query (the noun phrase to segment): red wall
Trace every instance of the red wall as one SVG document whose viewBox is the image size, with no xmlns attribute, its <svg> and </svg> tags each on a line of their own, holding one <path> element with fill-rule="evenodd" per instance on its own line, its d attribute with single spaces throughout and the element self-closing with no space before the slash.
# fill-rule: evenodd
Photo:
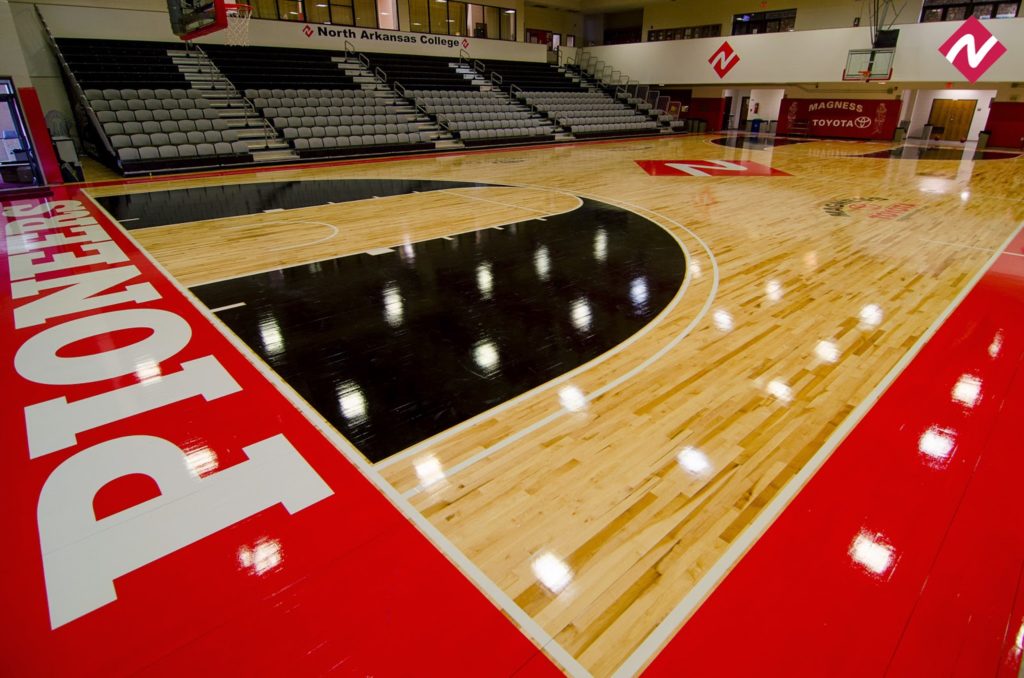
<svg viewBox="0 0 1024 678">
<path fill-rule="evenodd" d="M 989 143 L 990 146 L 1016 148 L 1024 148 L 1024 103 L 1016 102 L 992 102 L 986 129 L 992 133 Z"/>
<path fill-rule="evenodd" d="M 725 108 L 725 100 L 722 98 L 691 98 L 689 110 L 686 115 L 687 118 L 704 120 L 707 124 L 707 131 L 710 132 L 720 130 Z"/>
<path fill-rule="evenodd" d="M 794 99 L 784 98 L 781 104 L 777 130 L 780 135 L 796 129 L 811 136 L 863 139 L 892 140 L 900 117 L 901 101 L 884 99 L 879 100 L 861 99 L 855 100 L 833 99 Z"/>
</svg>

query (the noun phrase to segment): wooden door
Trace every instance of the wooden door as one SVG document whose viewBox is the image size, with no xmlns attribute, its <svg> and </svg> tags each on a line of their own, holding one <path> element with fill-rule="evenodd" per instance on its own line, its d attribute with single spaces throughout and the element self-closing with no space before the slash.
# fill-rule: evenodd
<svg viewBox="0 0 1024 678">
<path fill-rule="evenodd" d="M 938 99 L 933 102 L 928 123 L 935 128 L 943 128 L 941 139 L 953 141 L 966 141 L 977 105 L 977 100 L 958 100 Z"/>
</svg>

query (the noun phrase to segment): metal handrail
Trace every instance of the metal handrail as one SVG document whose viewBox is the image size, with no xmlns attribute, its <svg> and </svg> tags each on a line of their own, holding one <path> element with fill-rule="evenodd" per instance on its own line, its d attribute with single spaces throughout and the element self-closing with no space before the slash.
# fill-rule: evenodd
<svg viewBox="0 0 1024 678">
<path fill-rule="evenodd" d="M 479 60 L 473 60 L 472 65 L 473 69 L 480 74 L 484 74 L 486 71 L 486 64 Z"/>
<path fill-rule="evenodd" d="M 394 81 L 392 84 L 392 89 L 398 93 L 401 97 L 407 97 L 407 91 L 405 87 L 398 81 Z"/>
<path fill-rule="evenodd" d="M 384 71 L 379 67 L 375 67 L 373 73 L 374 76 L 378 83 L 385 84 L 388 82 L 388 77 L 385 71 Z"/>
<path fill-rule="evenodd" d="M 470 65 L 472 68 L 472 58 L 470 54 L 464 48 L 460 48 L 459 55 L 459 63 L 461 67 L 464 63 Z"/>
<path fill-rule="evenodd" d="M 525 94 L 524 90 L 516 84 L 512 83 L 509 89 L 510 93 L 513 97 L 519 99 L 521 94 L 523 99 L 525 98 Z"/>
<path fill-rule="evenodd" d="M 364 54 L 360 52 L 358 55 L 359 60 L 363 65 L 367 69 L 371 68 L 371 63 L 368 57 Z"/>
<path fill-rule="evenodd" d="M 345 57 L 347 60 L 351 55 L 356 54 L 355 46 L 349 40 L 345 40 L 343 44 L 343 48 Z"/>
<path fill-rule="evenodd" d="M 494 84 L 500 87 L 503 83 L 503 77 L 502 75 L 492 70 L 490 79 L 493 85 Z"/>
</svg>

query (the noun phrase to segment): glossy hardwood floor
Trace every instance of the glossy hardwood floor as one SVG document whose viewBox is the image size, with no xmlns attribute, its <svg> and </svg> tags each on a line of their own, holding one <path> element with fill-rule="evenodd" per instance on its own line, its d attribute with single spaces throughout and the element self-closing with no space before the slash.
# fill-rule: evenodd
<svg viewBox="0 0 1024 678">
<path fill-rule="evenodd" d="M 612 675 L 674 607 L 696 605 L 729 566 L 719 558 L 748 531 L 760 532 L 771 502 L 820 449 L 836 444 L 851 415 L 947 309 L 1024 219 L 1024 160 L 908 160 L 856 157 L 891 147 L 885 144 L 818 141 L 759 150 L 723 147 L 698 137 L 595 144 L 198 178 L 91 189 L 94 196 L 230 183 L 337 178 L 396 178 L 471 181 L 524 187 L 454 190 L 428 196 L 408 195 L 353 203 L 142 229 L 132 235 L 186 286 L 573 210 L 578 195 L 629 208 L 675 234 L 689 256 L 688 278 L 676 299 L 648 327 L 612 351 L 569 373 L 377 464 L 378 471 L 593 675 Z M 635 160 L 751 160 L 792 176 L 753 177 L 648 176 Z M 326 236 L 335 227 L 338 235 L 305 247 L 284 248 Z"/>
</svg>

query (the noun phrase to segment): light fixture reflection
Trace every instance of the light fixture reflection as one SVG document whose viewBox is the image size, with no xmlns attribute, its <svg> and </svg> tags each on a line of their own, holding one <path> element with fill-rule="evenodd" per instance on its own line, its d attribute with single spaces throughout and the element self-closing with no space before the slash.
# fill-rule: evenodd
<svg viewBox="0 0 1024 678">
<path fill-rule="evenodd" d="M 873 535 L 862 531 L 854 540 L 849 550 L 852 560 L 876 576 L 881 576 L 885 574 L 892 568 L 895 558 L 895 552 L 893 547 L 883 542 L 879 535 Z"/>
<path fill-rule="evenodd" d="M 634 306 L 640 309 L 644 308 L 647 304 L 649 297 L 649 291 L 648 284 L 645 278 L 640 277 L 633 280 L 630 285 L 630 298 Z"/>
<path fill-rule="evenodd" d="M 771 395 L 780 401 L 787 403 L 792 400 L 792 389 L 786 384 L 780 380 L 775 379 L 769 382 L 766 387 L 766 391 Z"/>
<path fill-rule="evenodd" d="M 595 259 L 603 263 L 607 258 L 607 233 L 602 229 L 598 229 L 595 235 L 593 248 Z"/>
<path fill-rule="evenodd" d="M 282 558 L 282 552 L 280 542 L 276 540 L 260 539 L 253 547 L 243 546 L 238 550 L 238 562 L 243 567 L 252 570 L 255 575 L 262 575 L 281 564 Z"/>
<path fill-rule="evenodd" d="M 971 194 L 969 190 L 965 190 L 960 193 L 960 198 L 962 202 L 967 202 L 970 198 Z"/>
<path fill-rule="evenodd" d="M 367 403 L 364 395 L 360 387 L 354 381 L 345 381 L 337 386 L 336 393 L 338 399 L 340 412 L 345 419 L 351 423 L 359 423 L 365 420 L 367 416 Z"/>
<path fill-rule="evenodd" d="M 982 381 L 978 378 L 969 374 L 964 374 L 958 380 L 954 386 L 952 393 L 953 400 L 961 403 L 967 407 L 972 408 L 976 405 L 980 398 L 982 385 Z"/>
<path fill-rule="evenodd" d="M 566 386 L 559 391 L 559 400 L 562 407 L 571 412 L 579 412 L 584 410 L 587 405 L 586 397 L 580 389 L 574 386 Z"/>
<path fill-rule="evenodd" d="M 572 571 L 567 564 L 550 552 L 546 552 L 533 561 L 532 568 L 534 574 L 542 585 L 554 594 L 559 594 L 569 585 L 573 577 Z"/>
<path fill-rule="evenodd" d="M 935 461 L 944 462 L 949 459 L 954 448 L 954 435 L 952 431 L 934 426 L 927 429 L 920 437 L 918 443 L 919 451 L 926 456 Z"/>
<path fill-rule="evenodd" d="M 841 355 L 838 347 L 835 342 L 828 340 L 823 340 L 818 342 L 815 348 L 815 354 L 822 361 L 830 363 L 836 363 Z"/>
<path fill-rule="evenodd" d="M 883 318 L 883 311 L 877 304 L 870 304 L 863 307 L 858 315 L 863 324 L 870 327 L 874 327 L 880 324 Z"/>
<path fill-rule="evenodd" d="M 572 301 L 570 308 L 570 318 L 573 325 L 578 330 L 583 331 L 587 331 L 591 328 L 593 316 L 590 304 L 583 298 Z"/>
<path fill-rule="evenodd" d="M 734 320 L 732 315 L 728 312 L 724 310 L 718 310 L 713 313 L 713 322 L 716 328 L 722 332 L 728 332 L 732 330 L 734 326 Z"/>
<path fill-rule="evenodd" d="M 988 348 L 988 352 L 991 358 L 996 358 L 1000 354 L 1003 343 L 1003 337 L 1001 329 L 995 335 L 992 342 Z"/>
<path fill-rule="evenodd" d="M 698 279 L 702 276 L 702 270 L 700 265 L 697 261 L 692 261 L 689 266 L 689 271 L 693 278 Z"/>
<path fill-rule="evenodd" d="M 816 251 L 812 251 L 804 254 L 803 260 L 805 268 L 809 271 L 813 271 L 817 269 L 818 265 L 818 257 Z"/>
<path fill-rule="evenodd" d="M 271 356 L 276 356 L 280 354 L 284 351 L 284 343 L 280 328 L 275 318 L 271 316 L 266 316 L 259 323 L 258 329 L 265 352 Z"/>
<path fill-rule="evenodd" d="M 162 372 L 158 364 L 152 360 L 146 360 L 136 364 L 135 373 L 140 382 L 144 383 L 158 380 L 162 377 Z"/>
<path fill-rule="evenodd" d="M 545 246 L 541 246 L 537 250 L 534 256 L 534 265 L 536 273 L 541 280 L 546 282 L 549 278 L 550 266 L 551 264 L 548 250 Z"/>
<path fill-rule="evenodd" d="M 488 299 L 492 298 L 493 286 L 493 279 L 491 265 L 488 263 L 481 263 L 476 270 L 476 279 L 478 288 L 483 298 Z"/>
<path fill-rule="evenodd" d="M 216 454 L 207 447 L 201 447 L 187 452 L 186 451 L 185 459 L 190 472 L 197 477 L 202 477 L 216 470 L 218 466 L 218 458 Z"/>
<path fill-rule="evenodd" d="M 383 309 L 386 322 L 393 327 L 397 327 L 402 324 L 404 315 L 404 304 L 403 299 L 398 287 L 395 283 L 390 283 L 383 289 Z"/>
<path fill-rule="evenodd" d="M 680 466 L 688 473 L 694 476 L 704 476 L 710 471 L 711 465 L 706 455 L 698 449 L 691 446 L 687 446 L 677 454 L 677 460 Z"/>
<path fill-rule="evenodd" d="M 491 341 L 481 341 L 476 344 L 473 349 L 473 356 L 474 360 L 479 367 L 488 373 L 494 372 L 499 366 L 500 360 L 496 345 Z"/>
<path fill-rule="evenodd" d="M 770 280 L 766 285 L 765 290 L 765 294 L 769 301 L 776 302 L 780 300 L 783 294 L 783 290 L 781 284 L 776 280 Z"/>
<path fill-rule="evenodd" d="M 414 263 L 416 258 L 415 251 L 411 243 L 404 243 L 401 248 L 402 258 L 408 263 Z"/>
<path fill-rule="evenodd" d="M 427 488 L 431 487 L 444 480 L 446 475 L 440 462 L 435 456 L 431 455 L 413 463 L 418 478 L 422 487 Z"/>
</svg>

